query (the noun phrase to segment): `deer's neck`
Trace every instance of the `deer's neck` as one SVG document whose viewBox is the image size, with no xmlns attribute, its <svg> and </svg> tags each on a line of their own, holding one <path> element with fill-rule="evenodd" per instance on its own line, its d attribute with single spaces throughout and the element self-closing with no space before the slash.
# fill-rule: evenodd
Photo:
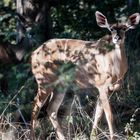
<svg viewBox="0 0 140 140">
<path fill-rule="evenodd" d="M 114 54 L 114 58 L 117 62 L 118 59 L 120 62 L 126 61 L 126 56 L 124 43 L 119 45 L 117 44 L 115 45 Z"/>
<path fill-rule="evenodd" d="M 114 69 L 113 70 L 113 74 L 115 74 L 118 79 L 121 78 L 123 78 L 127 70 L 127 60 L 126 56 L 124 43 L 123 43 L 119 45 L 115 45 L 115 48 L 113 52 L 113 56 L 112 61 L 113 59 L 113 65 Z"/>
</svg>

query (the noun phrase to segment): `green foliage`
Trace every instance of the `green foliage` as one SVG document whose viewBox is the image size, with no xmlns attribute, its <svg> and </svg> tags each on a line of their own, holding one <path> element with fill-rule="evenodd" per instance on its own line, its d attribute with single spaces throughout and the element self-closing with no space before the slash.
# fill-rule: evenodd
<svg viewBox="0 0 140 140">
<path fill-rule="evenodd" d="M 4 35 L 5 39 L 4 37 L 4 41 L 14 41 L 16 37 L 16 20 L 14 12 L 15 12 L 15 7 L 14 3 L 10 4 L 12 3 L 8 0 L 3 0 L 5 1 L 1 1 L 0 4 L 0 35 Z"/>
<path fill-rule="evenodd" d="M 128 1 L 129 7 L 126 2 L 127 1 L 117 0 L 94 0 L 96 1 L 88 0 L 68 0 L 70 1 L 61 0 L 58 7 L 56 8 L 52 7 L 51 11 L 51 15 L 53 23 L 53 30 L 56 36 L 57 37 L 76 38 L 88 40 L 93 40 L 106 33 L 107 30 L 100 29 L 97 25 L 96 23 L 95 16 L 95 11 L 98 10 L 104 13 L 107 17 L 110 22 L 116 22 L 115 19 L 125 15 L 129 15 L 134 12 L 137 12 L 139 9 L 138 0 L 131 2 Z"/>
</svg>

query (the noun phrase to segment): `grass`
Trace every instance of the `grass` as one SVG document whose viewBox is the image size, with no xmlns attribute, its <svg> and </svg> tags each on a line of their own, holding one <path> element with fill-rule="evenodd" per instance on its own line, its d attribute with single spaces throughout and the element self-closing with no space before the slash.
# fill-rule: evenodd
<svg viewBox="0 0 140 140">
<path fill-rule="evenodd" d="M 91 137 L 90 136 L 93 120 L 92 113 L 94 112 L 93 108 L 95 108 L 97 95 L 94 95 L 94 97 L 88 97 L 88 94 L 84 95 L 85 103 L 81 102 L 81 99 L 76 96 L 71 100 L 72 104 L 69 104 L 70 100 L 65 100 L 65 101 L 61 107 L 58 116 L 59 114 L 60 121 L 62 125 L 65 136 L 67 136 L 67 140 L 93 140 L 89 138 Z M 111 98 L 113 109 L 114 114 L 115 122 L 118 121 L 116 129 L 118 133 L 113 134 L 115 135 L 116 140 L 139 140 L 140 138 L 140 133 L 138 129 L 136 129 L 137 119 L 136 120 L 138 114 L 139 114 L 140 109 L 138 108 L 131 110 L 133 106 L 129 108 L 126 108 L 128 107 L 123 105 L 126 103 L 121 104 L 121 100 L 119 96 L 116 93 L 117 101 L 115 101 L 116 99 Z M 20 121 L 15 122 L 13 119 L 15 116 L 11 113 L 6 112 L 10 107 L 13 103 L 13 102 L 17 97 L 18 94 L 23 90 L 24 86 L 23 85 L 20 89 L 7 104 L 0 116 L 0 140 L 29 140 L 30 138 L 30 123 L 31 122 L 27 123 L 25 118 L 27 117 L 23 115 L 24 114 L 18 112 L 21 118 L 22 118 L 22 122 Z M 56 138 L 55 131 L 52 126 L 49 120 L 45 116 L 43 117 L 38 119 L 37 123 L 36 124 L 36 139 L 39 140 L 55 140 Z M 97 137 L 94 139 L 99 140 L 109 140 L 109 135 L 108 128 L 105 117 L 103 117 L 99 124 Z M 67 111 L 69 107 L 70 111 L 68 113 Z M 20 109 L 19 107 L 17 111 L 21 110 Z M 120 105 L 122 106 L 117 106 Z M 31 114 L 31 109 L 30 112 Z"/>
</svg>

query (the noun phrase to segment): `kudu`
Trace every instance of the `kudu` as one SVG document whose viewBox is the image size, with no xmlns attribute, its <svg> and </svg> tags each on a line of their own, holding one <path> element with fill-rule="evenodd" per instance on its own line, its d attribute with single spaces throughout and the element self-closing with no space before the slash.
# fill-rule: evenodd
<svg viewBox="0 0 140 140">
<path fill-rule="evenodd" d="M 140 16 L 138 12 L 130 16 L 125 24 L 119 24 L 119 23 L 111 25 L 108 22 L 106 17 L 101 13 L 97 11 L 95 15 L 96 15 L 96 20 L 98 25 L 103 28 L 107 28 L 111 33 L 111 35 L 107 35 L 103 37 L 96 41 L 86 41 L 71 39 L 53 39 L 48 41 L 43 44 L 37 49 L 32 53 L 31 58 L 32 71 L 35 77 L 36 81 L 38 85 L 38 92 L 34 100 L 34 106 L 33 108 L 31 125 L 32 127 L 31 131 L 31 135 L 33 140 L 35 139 L 34 132 L 35 126 L 35 122 L 41 108 L 47 100 L 48 103 L 47 112 L 50 120 L 57 133 L 58 139 L 65 140 L 66 138 L 63 133 L 57 117 L 58 110 L 62 102 L 65 95 L 66 90 L 57 90 L 57 86 L 52 85 L 57 83 L 65 89 L 65 85 L 63 80 L 59 80 L 58 71 L 59 67 L 64 63 L 70 62 L 75 65 L 75 76 L 74 83 L 78 85 L 79 89 L 84 88 L 92 87 L 93 86 L 97 88 L 99 92 L 99 96 L 100 102 L 97 103 L 95 115 L 95 119 L 93 125 L 93 130 L 97 128 L 98 123 L 102 115 L 103 110 L 104 111 L 108 125 L 110 134 L 110 139 L 113 140 L 113 135 L 114 135 L 112 122 L 113 118 L 111 108 L 109 102 L 108 96 L 110 92 L 118 90 L 121 87 L 122 81 L 127 70 L 127 60 L 125 52 L 125 47 L 124 43 L 125 37 L 125 33 L 127 30 L 132 28 L 139 23 Z M 51 99 L 48 97 L 51 95 Z"/>
</svg>

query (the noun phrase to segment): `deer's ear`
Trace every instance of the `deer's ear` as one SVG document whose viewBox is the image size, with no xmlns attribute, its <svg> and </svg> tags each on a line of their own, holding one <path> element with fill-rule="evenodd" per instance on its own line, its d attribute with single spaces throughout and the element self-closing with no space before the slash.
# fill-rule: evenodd
<svg viewBox="0 0 140 140">
<path fill-rule="evenodd" d="M 128 20 L 126 24 L 128 28 L 132 29 L 135 28 L 136 25 L 139 24 L 140 18 L 140 14 L 138 13 L 136 13 L 134 14 L 130 16 L 129 16 Z"/>
<path fill-rule="evenodd" d="M 101 12 L 97 11 L 96 10 L 95 17 L 96 15 L 96 19 L 98 26 L 99 26 L 103 28 L 106 28 L 110 30 L 109 27 L 109 25 L 107 19 Z"/>
</svg>

